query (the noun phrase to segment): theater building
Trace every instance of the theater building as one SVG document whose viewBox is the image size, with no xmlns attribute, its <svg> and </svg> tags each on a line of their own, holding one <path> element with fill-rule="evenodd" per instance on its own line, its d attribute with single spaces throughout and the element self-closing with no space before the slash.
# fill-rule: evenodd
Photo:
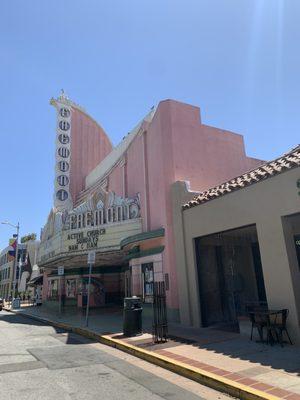
<svg viewBox="0 0 300 400">
<path fill-rule="evenodd" d="M 179 301 L 180 316 L 183 323 L 197 327 L 237 327 L 241 332 L 249 318 L 246 306 L 250 304 L 266 303 L 270 310 L 289 310 L 287 325 L 292 341 L 300 344 L 300 193 L 300 146 L 275 160 L 262 165 L 221 184 L 199 193 L 195 193 L 191 201 L 191 193 L 184 182 L 177 182 L 172 186 L 174 212 L 175 254 L 177 278 L 180 282 Z"/>
<path fill-rule="evenodd" d="M 57 111 L 54 203 L 46 224 L 42 231 L 38 265 L 44 270 L 43 302 L 57 302 L 60 284 L 67 303 L 82 307 L 86 301 L 87 263 L 87 252 L 92 249 L 96 251 L 96 262 L 93 268 L 91 305 L 96 307 L 119 303 L 125 294 L 142 296 L 144 302 L 152 302 L 153 281 L 166 281 L 168 314 L 170 320 L 179 320 L 178 275 L 176 265 L 171 187 L 174 182 L 187 179 L 196 191 L 202 191 L 261 165 L 261 160 L 246 157 L 242 135 L 202 124 L 199 108 L 173 100 L 162 101 L 145 116 L 123 139 L 115 148 L 100 125 L 85 111 L 62 93 L 58 98 L 50 101 Z M 64 266 L 64 276 L 61 280 L 56 273 L 59 266 Z"/>
</svg>

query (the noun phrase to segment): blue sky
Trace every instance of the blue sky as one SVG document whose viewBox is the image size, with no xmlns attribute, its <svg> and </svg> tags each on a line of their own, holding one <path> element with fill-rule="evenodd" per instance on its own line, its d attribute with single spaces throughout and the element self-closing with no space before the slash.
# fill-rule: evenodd
<svg viewBox="0 0 300 400">
<path fill-rule="evenodd" d="M 20 221 L 22 234 L 40 231 L 52 205 L 54 170 L 55 113 L 48 100 L 64 88 L 70 98 L 84 107 L 104 128 L 116 145 L 121 139 L 152 106 L 163 99 L 170 98 L 200 106 L 203 123 L 243 133 L 248 154 L 259 158 L 270 159 L 288 150 L 299 143 L 300 109 L 300 4 L 298 0 L 90 0 L 0 0 L 0 67 L 1 107 L 0 130 L 1 158 L 0 179 L 1 185 L 0 220 Z M 13 229 L 0 224 L 0 248 L 4 248 Z"/>
</svg>

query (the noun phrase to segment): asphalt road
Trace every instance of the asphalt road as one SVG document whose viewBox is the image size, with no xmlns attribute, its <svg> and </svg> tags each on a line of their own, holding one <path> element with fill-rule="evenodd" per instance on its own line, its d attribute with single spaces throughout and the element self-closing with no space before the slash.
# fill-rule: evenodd
<svg viewBox="0 0 300 400">
<path fill-rule="evenodd" d="M 0 400 L 77 400 L 81 399 L 122 400 L 155 400 L 166 399 L 170 400 L 229 399 L 229 397 L 184 378 L 115 349 L 40 323 L 22 316 L 9 313 L 3 310 L 0 314 Z"/>
</svg>

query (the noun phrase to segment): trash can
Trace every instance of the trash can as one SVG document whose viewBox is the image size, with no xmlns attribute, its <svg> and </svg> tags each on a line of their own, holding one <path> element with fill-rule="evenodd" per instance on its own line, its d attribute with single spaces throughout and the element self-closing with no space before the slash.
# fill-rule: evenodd
<svg viewBox="0 0 300 400">
<path fill-rule="evenodd" d="M 124 298 L 123 324 L 123 332 L 124 336 L 134 336 L 142 334 L 142 305 L 140 297 L 132 296 L 134 297 L 130 297 Z"/>
<path fill-rule="evenodd" d="M 14 298 L 12 302 L 12 309 L 19 309 L 20 307 L 20 298 Z"/>
</svg>

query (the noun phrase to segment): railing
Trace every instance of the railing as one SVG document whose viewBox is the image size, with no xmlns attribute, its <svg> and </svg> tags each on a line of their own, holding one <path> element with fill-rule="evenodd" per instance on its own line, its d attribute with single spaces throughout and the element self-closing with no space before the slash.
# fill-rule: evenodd
<svg viewBox="0 0 300 400">
<path fill-rule="evenodd" d="M 166 305 L 166 297 L 165 282 L 154 282 L 153 287 L 153 341 L 156 343 L 163 342 L 167 342 L 168 332 L 167 312 Z"/>
</svg>

